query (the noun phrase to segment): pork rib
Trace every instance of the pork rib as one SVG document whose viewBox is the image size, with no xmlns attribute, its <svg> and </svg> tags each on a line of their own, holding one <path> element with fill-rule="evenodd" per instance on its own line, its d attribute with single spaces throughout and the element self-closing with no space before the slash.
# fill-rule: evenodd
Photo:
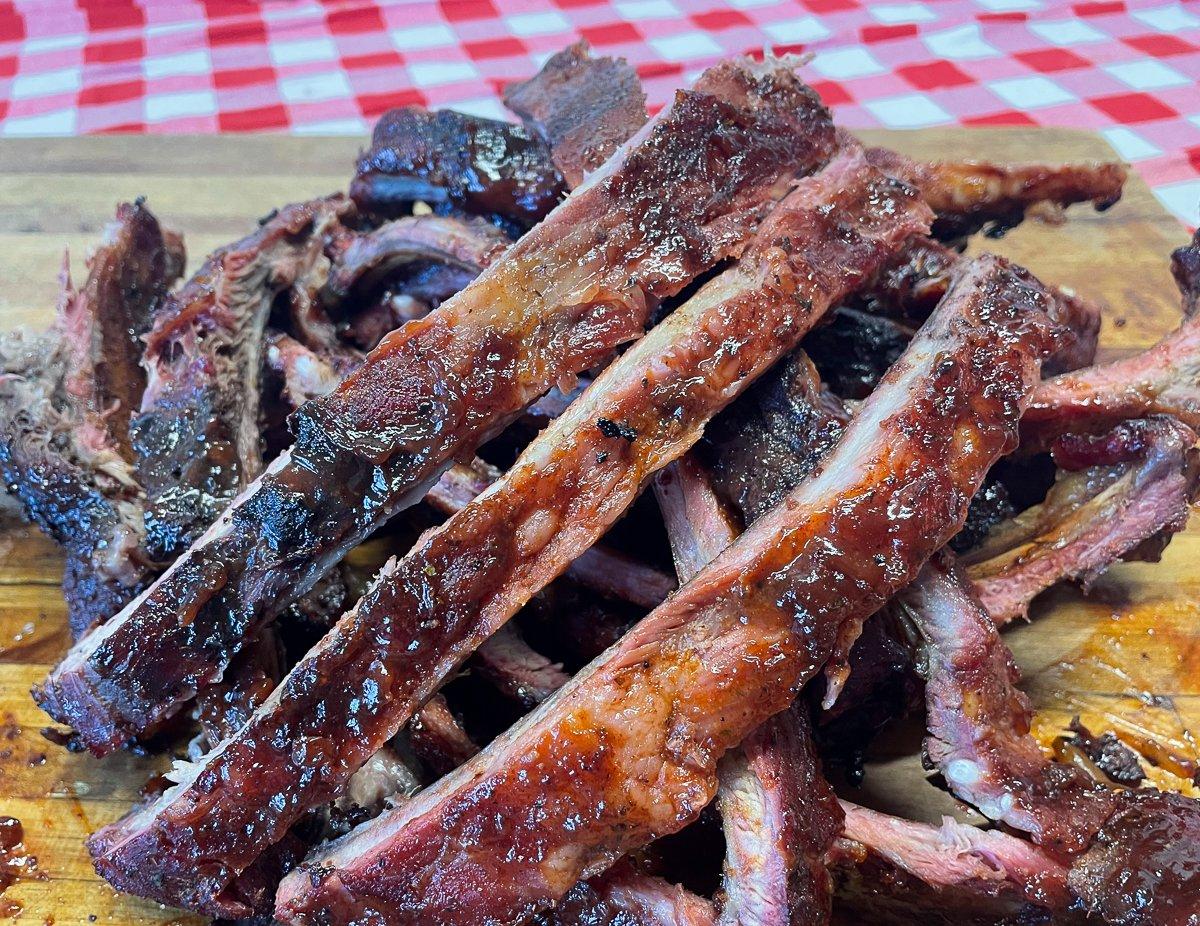
<svg viewBox="0 0 1200 926">
<path fill-rule="evenodd" d="M 373 230 L 352 237 L 336 256 L 323 290 L 323 299 L 336 303 L 345 299 L 357 288 L 368 288 L 381 279 L 408 265 L 434 264 L 464 271 L 470 280 L 508 248 L 510 240 L 491 225 L 478 220 L 468 221 L 460 218 L 424 215 L 402 217 L 386 223 Z"/>
<path fill-rule="evenodd" d="M 828 113 L 785 61 L 735 60 L 710 68 L 556 211 L 464 290 L 427 317 L 391 334 L 333 394 L 308 404 L 293 417 L 297 442 L 230 506 L 220 520 L 141 597 L 69 655 L 37 692 L 38 702 L 56 719 L 73 727 L 96 754 L 103 754 L 176 712 L 198 687 L 219 677 L 232 654 L 265 620 L 307 589 L 350 548 L 400 509 L 417 501 L 454 456 L 468 454 L 562 377 L 584 371 L 641 332 L 649 302 L 678 291 L 705 268 L 740 249 L 795 175 L 825 162 L 835 144 Z"/>
<path fill-rule="evenodd" d="M 884 316 L 905 325 L 914 325 L 924 321 L 948 288 L 955 269 L 965 258 L 932 238 L 921 236 L 911 240 L 905 249 L 896 255 L 875 282 L 857 295 L 854 305 L 872 315 Z M 1043 366 L 1043 374 L 1076 370 L 1094 362 L 1101 324 L 1101 312 L 1099 307 L 1075 293 L 1057 287 L 1046 286 L 1054 297 L 1052 316 L 1058 324 L 1059 342 L 1052 356 Z"/>
<path fill-rule="evenodd" d="M 581 876 L 594 876 L 623 854 L 692 820 L 715 793 L 717 759 L 769 716 L 787 706 L 802 683 L 820 668 L 846 633 L 908 580 L 956 530 L 987 467 L 1015 441 L 1015 426 L 1051 340 L 1046 293 L 1030 276 L 997 258 L 981 258 L 961 277 L 923 333 L 852 423 L 820 473 L 803 483 L 712 563 L 574 680 L 466 766 L 420 795 L 402 811 L 382 816 L 313 858 L 281 883 L 275 915 L 287 923 L 411 922 L 513 923 L 559 899 Z"/>
<path fill-rule="evenodd" d="M 577 884 L 555 909 L 534 919 L 531 926 L 714 926 L 715 915 L 711 902 L 663 879 L 640 872 L 630 863 L 622 862 L 595 879 Z"/>
<path fill-rule="evenodd" d="M 1065 469 L 1042 503 L 993 528 L 979 548 L 967 555 L 968 575 L 987 612 L 999 624 L 1025 615 L 1033 597 L 1061 580 L 1077 580 L 1085 589 L 1114 562 L 1124 558 L 1157 559 L 1173 534 L 1185 527 L 1191 506 L 1200 491 L 1200 459 L 1194 447 L 1197 437 L 1191 429 L 1170 418 L 1159 417 L 1123 423 L 1105 435 L 1067 435 L 1056 444 L 1055 457 Z"/>
<path fill-rule="evenodd" d="M 1189 926 L 1200 918 L 1200 801 L 1172 793 L 1143 790 L 1121 792 L 1116 812 L 1104 823 L 1088 852 L 1074 862 L 1067 881 L 1089 914 L 1098 915 L 1103 921 L 1124 926 Z"/>
<path fill-rule="evenodd" d="M 867 167 L 859 152 L 846 152 L 816 176 L 802 180 L 760 229 L 740 263 L 713 280 L 605 370 L 582 397 L 533 442 L 500 481 L 419 543 L 407 556 L 384 567 L 371 591 L 291 673 L 255 718 L 160 802 L 99 833 L 93 840 L 98 866 L 113 882 L 179 899 L 214 911 L 222 908 L 216 878 L 246 865 L 304 808 L 325 801 L 347 773 L 390 738 L 438 683 L 620 516 L 652 473 L 694 444 L 707 420 L 800 338 L 814 320 L 866 276 L 929 215 L 911 192 Z M 278 809 L 246 804 L 242 786 L 269 767 L 274 791 L 291 795 Z M 224 836 L 207 845 L 208 831 L 193 828 L 199 805 L 207 822 L 225 818 Z M 162 851 L 182 838 L 207 840 L 184 859 Z M 317 753 L 338 758 L 316 778 L 310 770 Z M 216 875 L 196 886 L 197 858 Z M 282 750 L 273 730 L 289 729 L 290 745 Z M 152 882 L 144 871 L 129 878 L 142 864 L 155 866 Z"/>
<path fill-rule="evenodd" d="M 724 899 L 717 922 L 723 926 L 796 926 L 829 922 L 833 892 L 823 858 L 841 829 L 841 811 L 831 788 L 821 776 L 804 709 L 794 706 L 765 722 L 719 761 L 716 802 L 721 815 L 726 848 L 722 884 Z M 654 483 L 680 579 L 685 583 L 735 540 L 739 533 L 702 468 L 689 455 L 662 471 Z M 779 497 L 789 490 L 781 487 Z"/>
<path fill-rule="evenodd" d="M 592 58 L 587 42 L 578 42 L 550 57 L 538 74 L 528 80 L 510 85 L 504 92 L 504 103 L 549 144 L 552 161 L 571 187 L 579 186 L 587 172 L 595 170 L 646 122 L 645 97 L 635 70 L 623 59 Z"/>
<path fill-rule="evenodd" d="M 324 236 L 349 206 L 342 196 L 289 206 L 273 215 L 253 234 L 213 254 L 191 279 L 162 306 L 148 335 L 143 360 L 149 376 L 131 432 L 138 478 L 147 493 L 147 550 L 154 559 L 165 564 L 188 547 L 238 493 L 262 471 L 259 418 L 259 380 L 266 322 L 276 295 L 310 272 L 314 264 L 323 261 Z"/>
<path fill-rule="evenodd" d="M 916 582 L 897 599 L 922 640 L 925 659 L 919 662 L 926 680 L 927 723 L 930 733 L 925 745 L 927 757 L 944 776 L 952 792 L 990 818 L 1032 835 L 1034 842 L 1057 855 L 1074 855 L 1085 849 L 1114 808 L 1113 793 L 1095 784 L 1080 768 L 1047 759 L 1029 732 L 1030 703 L 1015 686 L 1018 671 L 997 629 L 947 552 L 929 562 Z"/>
<path fill-rule="evenodd" d="M 670 576 L 617 550 L 598 544 L 585 551 L 568 566 L 567 575 L 580 584 L 608 597 L 624 600 L 647 610 L 657 606 L 676 585 Z M 283 379 L 285 398 L 294 411 L 310 399 L 329 394 L 342 379 L 328 363 L 289 336 L 276 333 L 268 337 L 267 362 Z M 452 515 L 472 501 L 502 475 L 497 468 L 476 457 L 468 463 L 455 463 L 441 475 L 425 497 L 426 502 L 444 514 Z"/>
<path fill-rule="evenodd" d="M 887 149 L 875 148 L 868 151 L 869 158 L 881 169 L 918 187 L 938 216 L 933 229 L 935 238 L 947 241 L 960 239 L 982 229 L 989 235 L 997 237 L 1021 222 L 1029 211 L 1036 210 L 1054 219 L 1064 207 L 1089 201 L 1100 212 L 1119 201 L 1127 174 L 1126 166 L 1118 162 L 1053 166 L 1041 165 L 1001 165 L 979 161 L 917 162 Z"/>
<path fill-rule="evenodd" d="M 1067 869 L 1047 854 L 1027 842 L 999 831 L 985 831 L 944 818 L 940 828 L 904 820 L 842 801 L 845 816 L 844 833 L 828 856 L 838 884 L 838 900 L 870 922 L 908 926 L 915 922 L 937 926 L 993 926 L 997 923 L 1073 922 Z"/>
<path fill-rule="evenodd" d="M 1022 424 L 1022 450 L 1046 449 L 1061 434 L 1082 431 L 1102 432 L 1127 420 L 1156 414 L 1171 415 L 1195 430 L 1200 430 L 1200 316 L 1194 314 L 1200 284 L 1187 268 L 1200 264 L 1200 231 L 1190 244 L 1175 251 L 1172 263 L 1181 288 L 1186 316 L 1181 325 L 1150 349 L 1127 358 L 1061 375 L 1044 382 L 1037 392 Z"/>
</svg>

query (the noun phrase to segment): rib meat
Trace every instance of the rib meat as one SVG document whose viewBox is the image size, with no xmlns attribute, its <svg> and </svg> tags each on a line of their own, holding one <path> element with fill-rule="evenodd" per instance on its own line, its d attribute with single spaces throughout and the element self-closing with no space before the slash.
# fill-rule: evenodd
<svg viewBox="0 0 1200 926">
<path fill-rule="evenodd" d="M 570 186 L 578 186 L 588 172 L 596 170 L 621 145 L 636 133 L 646 121 L 645 96 L 635 71 L 624 59 L 592 58 L 587 42 L 579 42 L 550 57 L 538 74 L 528 80 L 510 85 L 504 92 L 504 103 L 549 145 L 552 161 Z"/>
<path fill-rule="evenodd" d="M 799 926 L 830 922 L 833 889 L 824 858 L 842 829 L 843 814 L 831 788 L 821 775 L 803 709 L 795 706 L 762 724 L 738 749 L 725 755 L 718 766 L 720 780 L 716 799 L 723 818 L 726 843 L 724 883 L 725 899 L 718 922 L 731 926 Z"/>
<path fill-rule="evenodd" d="M 947 552 L 928 563 L 915 584 L 897 598 L 923 642 L 924 659 L 918 662 L 926 679 L 926 711 L 929 734 L 924 747 L 929 760 L 943 775 L 952 792 L 990 818 L 1032 836 L 1035 843 L 1058 856 L 1081 853 L 1114 808 L 1114 793 L 1094 783 L 1080 768 L 1046 759 L 1029 730 L 1031 712 L 1027 698 L 1014 686 L 1019 673 L 993 622 Z"/>
<path fill-rule="evenodd" d="M 897 253 L 876 280 L 857 295 L 853 305 L 869 314 L 891 319 L 902 325 L 912 326 L 924 321 L 948 288 L 953 274 L 965 258 L 932 238 L 918 235 L 910 241 L 905 249 Z M 1086 367 L 1094 361 L 1101 324 L 1101 311 L 1096 305 L 1069 291 L 1048 285 L 1054 299 L 1051 317 L 1058 323 L 1059 341 L 1052 356 L 1043 366 L 1043 373 L 1057 373 Z M 874 340 L 882 339 L 884 347 L 902 337 L 902 331 L 884 329 Z M 876 368 L 868 354 L 854 358 L 870 373 Z M 866 321 L 852 318 L 859 330 L 866 326 Z"/>
<path fill-rule="evenodd" d="M 622 862 L 595 879 L 579 883 L 568 892 L 556 909 L 533 919 L 533 926 L 714 926 L 715 916 L 711 902 L 663 879 L 642 873 L 628 862 Z"/>
<path fill-rule="evenodd" d="M 1200 471 L 1195 432 L 1173 419 L 1160 417 L 1126 422 L 1101 436 L 1067 435 L 1056 444 L 1055 458 L 1064 469 L 1044 501 L 993 529 L 983 543 L 966 557 L 969 577 L 986 610 L 997 624 L 1025 615 L 1032 598 L 1055 583 L 1068 579 L 1080 582 L 1085 589 L 1114 562 L 1124 558 L 1157 559 L 1173 534 L 1185 527 L 1191 505 L 1200 490 Z"/>
<path fill-rule="evenodd" d="M 162 306 L 147 337 L 143 361 L 148 372 L 147 385 L 131 430 L 138 479 L 148 496 L 146 549 L 155 560 L 167 563 L 184 550 L 211 524 L 237 493 L 262 472 L 259 417 L 259 383 L 265 327 L 275 296 L 309 272 L 314 264 L 323 260 L 324 235 L 349 205 L 338 196 L 287 207 L 268 219 L 255 233 L 213 254 L 200 270 Z"/>
<path fill-rule="evenodd" d="M 844 833 L 828 856 L 837 881 L 839 900 L 870 923 L 909 925 L 913 923 L 950 926 L 993 926 L 998 923 L 1067 923 L 1075 921 L 1065 867 L 1045 853 L 1025 841 L 999 831 L 985 831 L 944 818 L 941 827 L 907 821 L 842 801 L 845 816 Z"/>
<path fill-rule="evenodd" d="M 598 544 L 583 552 L 567 569 L 567 576 L 600 594 L 625 601 L 646 609 L 654 608 L 675 588 L 675 582 L 664 573 L 617 550 Z M 293 411 L 306 401 L 330 393 L 341 380 L 331 366 L 290 337 L 276 333 L 268 338 L 267 362 L 283 379 L 285 397 Z M 425 497 L 426 502 L 444 514 L 451 515 L 467 505 L 502 476 L 499 470 L 477 457 L 466 463 L 455 463 L 441 475 Z"/>
<path fill-rule="evenodd" d="M 9 492 L 16 496 L 24 514 L 66 551 L 64 588 L 71 631 L 77 638 L 135 596 L 153 573 L 143 550 L 143 505 L 139 486 L 102 417 L 95 417 L 95 390 L 69 391 L 73 377 L 78 387 L 79 364 L 89 365 L 102 338 L 96 335 L 98 300 L 88 308 L 80 307 L 64 264 L 56 327 L 46 334 L 31 336 L 16 331 L 0 344 L 0 473 Z M 98 277 L 104 260 L 90 277 Z M 119 313 L 120 306 L 106 306 Z"/>
<path fill-rule="evenodd" d="M 1172 260 L 1183 289 L 1183 303 L 1188 313 L 1180 326 L 1151 349 L 1124 359 L 1057 376 L 1040 386 L 1022 424 L 1022 450 L 1043 449 L 1064 433 L 1080 431 L 1103 431 L 1126 420 L 1157 414 L 1171 415 L 1195 430 L 1200 429 L 1200 316 L 1192 314 L 1197 304 L 1195 282 L 1186 268 L 1200 261 L 1200 232 L 1191 244 L 1176 251 Z"/>
<path fill-rule="evenodd" d="M 1172 793 L 1141 790 L 1121 792 L 1117 811 L 1105 822 L 1088 852 L 1075 861 L 1068 878 L 1069 885 L 1082 901 L 1087 911 L 1116 926 L 1190 926 L 1200 918 L 1200 859 L 1196 850 L 1200 842 L 1200 802 Z"/>
<path fill-rule="evenodd" d="M 72 652 L 37 692 L 39 703 L 101 755 L 174 713 L 198 687 L 219 677 L 232 654 L 265 620 L 303 592 L 348 550 L 395 512 L 419 499 L 453 457 L 469 453 L 562 377 L 588 369 L 641 331 L 649 302 L 678 291 L 705 268 L 740 250 L 796 172 L 810 171 L 828 158 L 834 142 L 828 114 L 785 62 L 739 60 L 712 67 L 548 218 L 458 295 L 429 316 L 390 335 L 332 395 L 309 403 L 293 416 L 297 443 L 244 492 L 215 525 L 143 596 Z"/>
<path fill-rule="evenodd" d="M 407 922 L 512 923 L 554 902 L 580 878 L 601 872 L 623 854 L 692 820 L 714 794 L 716 760 L 761 722 L 782 709 L 861 620 L 916 573 L 921 563 L 954 533 L 987 467 L 1015 441 L 1015 426 L 1051 340 L 1046 293 L 1031 277 L 996 258 L 981 258 L 962 276 L 904 359 L 865 404 L 822 470 L 756 523 L 706 569 L 637 626 L 619 644 L 472 761 L 397 812 L 384 815 L 313 858 L 281 883 L 275 915 L 287 923 Z"/>
<path fill-rule="evenodd" d="M 997 237 L 1023 221 L 1028 212 L 1034 211 L 1053 220 L 1066 206 L 1089 201 L 1100 212 L 1119 201 L 1127 174 L 1125 166 L 1118 162 L 1053 166 L 1039 165 L 1001 165 L 978 161 L 917 162 L 887 149 L 876 148 L 868 150 L 868 156 L 878 168 L 916 186 L 938 216 L 933 228 L 933 236 L 946 242 L 960 239 L 982 229 L 990 236 Z"/>
<path fill-rule="evenodd" d="M 569 675 L 564 672 L 561 664 L 553 662 L 532 648 L 509 623 L 502 627 L 479 647 L 473 659 L 474 667 L 504 694 L 515 699 L 527 708 L 531 708 L 545 700 L 569 680 Z"/>
<path fill-rule="evenodd" d="M 753 386 L 741 400 L 715 419 L 697 448 L 697 456 L 708 468 L 715 488 L 749 522 L 764 514 L 808 475 L 841 437 L 848 416 L 838 399 L 824 390 L 816 370 L 803 351 L 795 351 Z"/>
<path fill-rule="evenodd" d="M 723 926 L 797 926 L 829 922 L 833 892 L 823 858 L 841 829 L 842 814 L 831 788 L 821 776 L 804 710 L 795 706 L 766 721 L 718 763 L 717 806 L 721 814 L 726 849 L 722 887 L 725 894 L 718 921 Z M 699 465 L 687 456 L 660 473 L 655 485 L 680 579 L 685 583 L 735 540 L 739 533 Z"/>
</svg>

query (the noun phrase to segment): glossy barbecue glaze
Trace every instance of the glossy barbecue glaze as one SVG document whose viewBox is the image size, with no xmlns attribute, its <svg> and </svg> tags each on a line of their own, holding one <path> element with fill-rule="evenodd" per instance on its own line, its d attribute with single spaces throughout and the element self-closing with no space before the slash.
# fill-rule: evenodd
<svg viewBox="0 0 1200 926">
<path fill-rule="evenodd" d="M 680 290 L 698 273 L 741 248 L 793 176 L 824 163 L 834 147 L 829 115 L 786 62 L 741 60 L 714 66 L 536 229 L 441 309 L 390 334 L 337 390 L 293 416 L 297 442 L 231 505 L 217 523 L 148 592 L 71 653 L 38 691 L 38 702 L 57 719 L 72 726 L 96 753 L 105 754 L 175 712 L 198 687 L 219 677 L 232 655 L 261 623 L 302 593 L 350 548 L 401 508 L 416 502 L 454 456 L 468 454 L 556 382 L 608 358 L 614 348 L 640 334 L 650 302 Z"/>
<path fill-rule="evenodd" d="M 549 149 L 543 140 L 519 125 L 447 110 L 431 112 L 416 106 L 407 106 L 386 112 L 375 125 L 370 149 L 360 157 L 349 194 L 364 211 L 385 216 L 404 215 L 415 200 L 440 207 L 452 207 L 505 220 L 518 229 L 526 229 L 545 217 L 567 193 L 566 184 L 551 160 Z"/>
<path fill-rule="evenodd" d="M 1116 926 L 1192 926 L 1200 917 L 1200 802 L 1176 794 L 1147 791 L 1123 792 L 1116 812 L 1101 828 L 1091 849 L 1074 863 L 1068 879 L 1071 887 L 1091 913 Z"/>
<path fill-rule="evenodd" d="M 817 176 L 803 180 L 764 224 L 740 264 L 714 280 L 605 370 L 583 396 L 534 441 L 500 481 L 423 540 L 406 557 L 385 567 L 372 590 L 292 672 L 248 725 L 158 803 L 97 834 L 93 846 L 100 870 L 115 883 L 200 906 L 220 910 L 219 879 L 247 864 L 305 809 L 327 801 L 351 772 L 392 736 L 445 677 L 528 600 L 598 538 L 634 500 L 649 475 L 694 444 L 707 420 L 797 341 L 817 317 L 876 269 L 887 254 L 929 216 L 911 192 L 866 166 L 859 152 L 850 150 Z M 268 779 L 280 807 L 247 804 L 243 787 Z M 214 877 L 194 889 L 197 858 L 212 866 Z M 195 851 L 184 858 L 164 847 L 195 839 Z M 170 894 L 178 882 L 190 893 Z"/>
<path fill-rule="evenodd" d="M 602 871 L 621 855 L 692 820 L 715 793 L 717 759 L 762 721 L 783 708 L 863 618 L 914 576 L 921 563 L 956 531 L 987 467 L 1014 443 L 1016 423 L 1051 341 L 1046 292 L 1027 275 L 996 258 L 981 258 L 957 283 L 925 331 L 856 417 L 823 469 L 757 522 L 729 549 L 550 700 L 465 766 L 396 812 L 383 815 L 311 859 L 281 883 L 275 915 L 288 923 L 415 922 L 514 923 L 560 898 L 580 877 Z"/>
</svg>

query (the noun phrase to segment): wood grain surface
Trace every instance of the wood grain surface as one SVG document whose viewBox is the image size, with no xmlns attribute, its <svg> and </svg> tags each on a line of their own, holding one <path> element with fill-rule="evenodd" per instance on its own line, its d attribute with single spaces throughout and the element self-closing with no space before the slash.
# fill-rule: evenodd
<svg viewBox="0 0 1200 926">
<path fill-rule="evenodd" d="M 143 195 L 163 222 L 185 233 L 192 267 L 212 247 L 241 236 L 274 206 L 345 187 L 360 139 L 243 136 L 239 137 L 116 137 L 0 141 L 0 326 L 43 326 L 51 320 L 63 247 L 69 248 L 76 279 L 83 278 L 83 257 L 118 201 Z M 69 926 L 195 922 L 195 917 L 118 895 L 95 877 L 82 843 L 87 833 L 125 812 L 149 776 L 163 769 L 165 760 L 119 755 L 102 761 L 67 753 L 39 733 L 47 722 L 27 693 L 66 648 L 65 611 L 60 590 L 61 558 L 53 544 L 9 516 L 0 527 L 0 811 L 21 819 L 43 878 L 19 881 L 7 893 L 26 921 Z M 1038 711 L 1038 730 L 1047 740 L 1077 713 L 1097 731 L 1111 728 L 1132 742 L 1157 749 L 1166 766 L 1185 772 L 1200 759 L 1193 734 L 1200 726 L 1200 533 L 1195 524 L 1173 542 L 1160 564 L 1119 565 L 1101 580 L 1087 600 L 1071 589 L 1057 589 L 1035 603 L 1031 621 L 1007 633 Z M 1051 282 L 1072 287 L 1102 304 L 1106 314 L 1101 340 L 1107 357 L 1147 347 L 1179 322 L 1178 298 L 1167 270 L 1168 251 L 1185 241 L 1185 233 L 1134 177 L 1122 202 L 1103 216 L 1078 208 L 1065 226 L 1026 225 L 986 248 L 1014 257 Z M 881 142 L 921 157 L 986 157 L 998 160 L 1051 162 L 1114 156 L 1103 141 L 1087 134 L 1052 129 L 936 129 L 911 133 L 866 133 L 870 142 Z M 866 783 L 854 799 L 933 821 L 945 812 L 977 820 L 924 780 L 917 756 L 920 728 L 914 724 L 888 737 L 868 766 Z"/>
</svg>

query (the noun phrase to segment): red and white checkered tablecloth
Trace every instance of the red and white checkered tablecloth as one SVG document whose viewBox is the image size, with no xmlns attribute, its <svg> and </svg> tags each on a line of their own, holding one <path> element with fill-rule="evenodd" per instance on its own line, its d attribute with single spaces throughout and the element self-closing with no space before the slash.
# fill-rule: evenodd
<svg viewBox="0 0 1200 926">
<path fill-rule="evenodd" d="M 1163 203 L 1190 226 L 1200 222 L 1200 0 L 1090 0 L 1072 3 L 1053 0 L 802 0 L 450 0 L 398 3 L 381 0 L 0 0 L 0 133 L 6 136 L 116 132 L 288 131 L 302 133 L 362 133 L 385 108 L 404 103 L 450 106 L 489 116 L 504 116 L 496 94 L 508 81 L 531 74 L 549 54 L 581 36 L 602 53 L 624 56 L 636 66 L 656 107 L 707 63 L 731 53 L 763 50 L 816 52 L 807 75 L 846 126 L 1055 125 L 1097 129 L 1148 180 Z"/>
</svg>

